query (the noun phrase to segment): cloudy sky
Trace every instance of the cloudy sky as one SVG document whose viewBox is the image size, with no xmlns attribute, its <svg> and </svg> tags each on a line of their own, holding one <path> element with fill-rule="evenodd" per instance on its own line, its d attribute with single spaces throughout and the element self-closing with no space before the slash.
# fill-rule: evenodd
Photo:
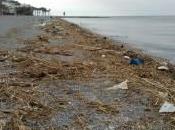
<svg viewBox="0 0 175 130">
<path fill-rule="evenodd" d="M 33 5 L 37 7 L 39 7 L 43 6 L 52 9 L 52 14 L 55 15 L 61 15 L 63 11 L 66 11 L 67 16 L 68 15 L 85 15 L 94 16 L 98 15 L 101 16 L 109 16 L 128 15 L 175 15 L 175 0 L 18 0 L 19 2 Z"/>
</svg>

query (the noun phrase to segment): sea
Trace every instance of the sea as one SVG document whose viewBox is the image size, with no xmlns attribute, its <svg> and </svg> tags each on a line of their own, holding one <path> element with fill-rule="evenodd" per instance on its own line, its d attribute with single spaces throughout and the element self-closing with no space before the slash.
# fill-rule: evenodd
<svg viewBox="0 0 175 130">
<path fill-rule="evenodd" d="M 174 64 L 175 62 L 175 16 L 116 16 L 118 17 L 100 18 L 66 18 L 67 21 L 77 24 L 82 27 L 91 30 L 91 31 L 111 38 L 114 40 L 131 45 L 135 48 L 143 50 L 144 52 L 157 57 L 161 57 L 167 59 L 172 63 Z"/>
</svg>

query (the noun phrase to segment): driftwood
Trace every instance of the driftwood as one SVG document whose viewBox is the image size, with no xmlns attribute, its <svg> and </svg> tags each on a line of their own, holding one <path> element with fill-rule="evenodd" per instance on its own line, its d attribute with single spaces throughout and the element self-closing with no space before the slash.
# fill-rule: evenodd
<svg viewBox="0 0 175 130">
<path fill-rule="evenodd" d="M 122 52 L 119 52 L 115 50 L 106 49 L 98 47 L 93 47 L 84 45 L 76 44 L 72 44 L 79 47 L 81 47 L 86 50 L 92 51 L 96 51 L 107 52 L 113 52 L 118 54 L 122 54 Z"/>
</svg>

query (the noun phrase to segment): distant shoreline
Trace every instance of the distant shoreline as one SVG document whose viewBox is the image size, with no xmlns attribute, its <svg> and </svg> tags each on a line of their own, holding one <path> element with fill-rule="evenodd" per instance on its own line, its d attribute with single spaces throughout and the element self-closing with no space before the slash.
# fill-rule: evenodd
<svg viewBox="0 0 175 130">
<path fill-rule="evenodd" d="M 55 17 L 62 18 L 111 18 L 111 16 L 57 16 Z"/>
<path fill-rule="evenodd" d="M 175 15 L 147 15 L 143 16 L 145 15 L 141 16 L 143 15 L 137 15 L 139 16 L 135 15 L 131 16 L 127 15 L 125 16 L 126 15 L 122 15 L 120 16 L 54 16 L 52 17 L 61 18 L 109 18 L 122 17 L 163 17 L 161 16 L 166 17 L 175 17 Z"/>
</svg>

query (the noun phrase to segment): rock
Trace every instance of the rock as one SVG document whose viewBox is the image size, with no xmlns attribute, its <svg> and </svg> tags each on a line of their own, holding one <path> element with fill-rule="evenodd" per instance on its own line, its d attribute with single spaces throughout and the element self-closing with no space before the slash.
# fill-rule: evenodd
<svg viewBox="0 0 175 130">
<path fill-rule="evenodd" d="M 128 80 L 125 81 L 119 84 L 112 86 L 114 87 L 108 88 L 106 89 L 108 90 L 115 90 L 119 89 L 126 90 L 128 89 L 128 85 L 127 84 Z"/>
<path fill-rule="evenodd" d="M 124 45 L 122 43 L 121 48 L 124 48 Z"/>
<path fill-rule="evenodd" d="M 3 62 L 7 60 L 8 56 L 6 55 L 2 55 L 4 56 L 0 56 L 0 62 Z"/>
<path fill-rule="evenodd" d="M 104 40 L 107 40 L 107 37 L 103 37 Z"/>
<path fill-rule="evenodd" d="M 46 36 L 40 36 L 42 35 L 38 36 L 38 39 L 43 42 L 49 42 L 48 37 Z"/>
<path fill-rule="evenodd" d="M 161 107 L 159 111 L 159 113 L 174 113 L 175 112 L 175 108 L 174 104 L 168 103 L 170 102 L 165 102 Z"/>
<path fill-rule="evenodd" d="M 159 69 L 158 70 L 166 71 L 170 69 L 166 66 L 161 66 L 157 68 Z"/>
</svg>

